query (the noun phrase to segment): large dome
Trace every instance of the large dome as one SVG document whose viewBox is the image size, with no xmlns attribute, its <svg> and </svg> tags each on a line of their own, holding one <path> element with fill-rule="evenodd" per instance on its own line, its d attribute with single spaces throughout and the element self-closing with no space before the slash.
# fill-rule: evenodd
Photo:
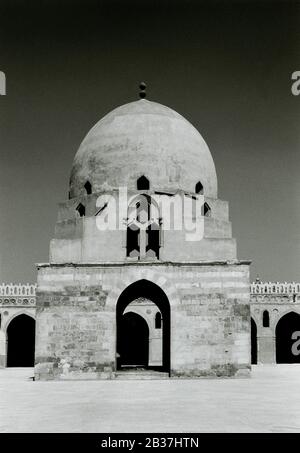
<svg viewBox="0 0 300 453">
<path fill-rule="evenodd" d="M 137 179 L 144 174 L 150 182 L 150 189 L 157 190 L 173 190 L 182 189 L 187 191 L 194 192 L 196 183 L 200 181 L 204 188 L 204 194 L 208 197 L 217 198 L 217 178 L 214 163 L 208 147 L 204 140 L 196 129 L 185 119 L 172 109 L 154 102 L 144 99 L 126 104 L 115 109 L 100 120 L 89 132 L 82 142 L 74 159 L 70 181 L 70 197 L 76 197 L 85 192 L 84 186 L 88 180 L 92 185 L 93 193 L 126 186 L 130 190 L 137 190 Z"/>
</svg>

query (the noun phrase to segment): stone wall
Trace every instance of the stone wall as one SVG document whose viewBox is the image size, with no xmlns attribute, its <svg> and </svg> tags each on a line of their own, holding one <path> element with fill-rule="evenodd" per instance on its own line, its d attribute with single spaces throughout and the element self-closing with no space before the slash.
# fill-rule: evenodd
<svg viewBox="0 0 300 453">
<path fill-rule="evenodd" d="M 268 282 L 266 283 L 253 283 L 250 287 L 250 304 L 251 316 L 257 325 L 258 363 L 276 363 L 275 338 L 276 324 L 286 314 L 292 311 L 300 314 L 300 283 L 278 283 Z M 192 281 L 191 268 L 187 267 L 188 271 L 182 281 L 175 281 L 176 294 L 183 294 L 185 314 L 189 319 L 200 319 L 195 317 L 198 310 L 202 317 L 198 324 L 203 326 L 203 331 L 207 330 L 206 324 L 210 325 L 205 319 L 209 317 L 213 319 L 215 314 L 223 311 L 225 315 L 231 317 L 232 310 L 236 310 L 232 304 L 222 304 L 222 298 L 213 290 L 212 294 L 208 291 L 212 284 L 220 285 L 213 281 L 218 274 L 204 272 L 204 268 L 196 266 L 195 274 L 197 281 Z M 0 314 L 1 318 L 0 339 L 0 367 L 6 367 L 6 352 L 7 348 L 6 333 L 10 321 L 19 315 L 26 314 L 36 319 L 36 285 L 28 284 L 1 284 L 0 289 Z M 71 286 L 66 285 L 65 295 L 60 310 L 64 313 L 64 307 L 71 306 L 70 297 L 78 300 L 78 308 L 82 303 L 80 315 L 76 316 L 76 320 L 84 319 L 91 308 L 91 313 L 97 312 L 97 307 L 109 300 L 117 299 L 125 285 L 121 284 L 118 292 L 113 290 L 114 296 L 107 297 L 107 291 L 111 292 L 111 282 L 105 290 L 100 293 L 100 287 L 90 288 L 89 296 L 75 292 L 76 296 L 72 293 Z M 196 346 L 203 361 L 196 368 L 206 367 L 208 361 L 206 355 L 210 356 L 210 352 L 206 352 L 205 341 L 202 346 L 198 337 Z M 41 305 L 50 310 L 51 298 L 49 292 L 51 285 L 46 288 L 45 283 L 48 277 L 45 277 L 40 295 L 45 291 L 45 298 L 41 297 Z M 230 323 L 226 323 L 221 319 L 220 327 L 218 321 L 214 329 L 222 339 L 222 328 L 227 342 L 230 335 Z M 186 332 L 183 326 L 184 318 L 178 322 L 177 330 L 179 337 L 190 335 L 191 341 L 195 340 L 195 334 Z M 77 333 L 79 344 L 85 341 L 85 331 L 89 324 L 88 320 L 77 324 L 83 332 Z M 114 350 L 110 358 L 112 365 L 105 367 L 101 373 L 110 373 L 115 364 Z M 263 327 L 263 313 L 266 309 L 269 313 L 270 319 L 270 327 Z M 189 355 L 189 350 L 184 351 L 185 340 L 177 345 L 178 351 L 183 350 L 185 357 Z M 96 272 L 88 267 L 87 280 L 91 281 L 89 275 L 102 274 L 101 269 Z M 56 315 L 59 307 L 53 303 L 53 319 L 59 319 Z M 177 369 L 181 369 L 180 356 L 176 359 L 173 353 L 173 360 L 177 359 Z M 146 273 L 144 271 L 136 276 L 145 278 Z M 95 330 L 99 325 L 98 321 L 92 320 L 95 324 Z M 127 281 L 129 285 L 134 276 L 131 270 L 131 279 Z M 64 353 L 64 348 L 62 348 L 62 357 L 70 355 Z M 112 319 L 112 324 L 116 323 L 114 313 Z M 236 283 L 233 279 L 231 292 Z M 239 282 L 238 286 L 243 289 L 243 283 Z M 152 278 L 154 273 L 150 273 L 147 278 Z M 161 279 L 158 284 L 162 284 L 165 279 Z M 90 303 L 86 310 L 82 307 Z M 176 319 L 180 319 L 180 315 L 176 314 Z M 62 329 L 62 320 L 58 324 Z M 47 334 L 41 328 L 43 336 Z M 202 296 L 200 297 L 199 288 L 201 288 Z M 55 297 L 59 298 L 58 293 L 54 293 Z M 43 361 L 48 356 L 45 352 Z M 189 323 L 189 328 L 193 329 L 192 324 Z M 202 280 L 206 274 L 206 282 Z M 88 313 L 87 320 L 92 317 Z M 52 344 L 55 338 L 52 334 Z M 229 350 L 223 354 L 229 355 Z M 64 274 L 63 279 L 68 279 Z M 94 298 L 94 303 L 89 298 Z M 80 360 L 76 365 L 81 365 Z M 174 278 L 168 274 L 168 278 Z M 237 298 L 241 297 L 237 292 Z M 92 310 L 93 303 L 95 312 Z M 191 287 L 194 294 L 191 294 Z M 208 280 L 207 275 L 211 275 Z M 180 308 L 176 311 L 180 313 Z M 98 345 L 93 345 L 97 349 Z M 66 371 L 69 366 L 65 366 Z M 197 325 L 195 329 L 197 334 Z"/>
<path fill-rule="evenodd" d="M 40 265 L 38 273 L 37 308 L 36 365 L 36 379 L 92 379 L 113 378 L 116 370 L 116 306 L 119 296 L 131 283 L 145 279 L 159 286 L 165 293 L 169 301 L 171 310 L 171 339 L 170 352 L 171 364 L 170 375 L 175 377 L 198 376 L 233 376 L 247 374 L 250 368 L 250 329 L 249 282 L 248 263 L 211 262 L 211 263 L 134 264 L 118 265 Z"/>
</svg>

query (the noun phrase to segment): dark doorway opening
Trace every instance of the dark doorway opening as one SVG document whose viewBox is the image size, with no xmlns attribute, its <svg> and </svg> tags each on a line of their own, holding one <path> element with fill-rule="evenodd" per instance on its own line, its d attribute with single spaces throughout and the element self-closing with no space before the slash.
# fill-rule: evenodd
<svg viewBox="0 0 300 453">
<path fill-rule="evenodd" d="M 276 338 L 276 363 L 300 363 L 300 315 L 294 312 L 290 312 L 282 317 L 278 322 L 276 328 L 275 332 Z"/>
<path fill-rule="evenodd" d="M 117 362 L 116 367 L 119 371 L 127 366 L 138 365 L 131 362 L 138 357 L 143 360 L 142 368 L 153 369 L 170 373 L 170 306 L 167 296 L 161 288 L 152 282 L 143 279 L 128 286 L 120 296 L 117 303 L 116 314 L 117 333 L 116 350 Z M 148 365 L 149 344 L 149 333 L 147 325 L 147 336 L 146 334 L 146 321 L 140 316 L 131 312 L 124 313 L 125 309 L 130 303 L 139 298 L 145 298 L 155 303 L 161 314 L 162 342 L 162 366 L 156 367 Z M 137 319 L 137 316 L 143 320 Z M 145 323 L 142 328 L 142 322 Z M 128 352 L 131 348 L 132 352 Z"/>
<path fill-rule="evenodd" d="M 22 313 L 13 319 L 8 326 L 7 331 L 7 367 L 34 367 L 35 340 L 35 320 L 31 317 Z"/>
<path fill-rule="evenodd" d="M 251 320 L 251 364 L 257 364 L 257 327 L 255 322 L 252 317 Z"/>
<path fill-rule="evenodd" d="M 130 366 L 147 368 L 149 356 L 149 329 L 146 320 L 141 316 L 132 312 L 127 312 L 121 318 L 119 328 L 119 334 L 125 341 L 120 342 L 118 352 L 122 358 L 123 364 Z"/>
</svg>

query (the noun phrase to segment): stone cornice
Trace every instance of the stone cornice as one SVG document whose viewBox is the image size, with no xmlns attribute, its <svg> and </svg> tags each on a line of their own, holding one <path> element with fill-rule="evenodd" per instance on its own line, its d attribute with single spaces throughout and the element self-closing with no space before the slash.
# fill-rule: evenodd
<svg viewBox="0 0 300 453">
<path fill-rule="evenodd" d="M 215 266 L 238 265 L 250 265 L 251 261 L 247 260 L 243 260 L 213 261 L 182 261 L 178 262 L 174 261 L 156 261 L 153 260 L 149 261 L 137 261 L 115 262 L 106 262 L 98 263 L 100 262 L 74 263 L 36 263 L 36 268 L 59 267 L 76 267 L 80 268 L 89 267 L 103 268 L 110 267 L 141 266 L 203 266 L 208 266 L 206 265 Z"/>
</svg>

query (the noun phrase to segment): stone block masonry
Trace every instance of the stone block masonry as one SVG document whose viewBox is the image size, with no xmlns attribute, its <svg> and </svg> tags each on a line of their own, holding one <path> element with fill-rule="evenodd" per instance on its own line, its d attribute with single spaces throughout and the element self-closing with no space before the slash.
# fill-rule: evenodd
<svg viewBox="0 0 300 453">
<path fill-rule="evenodd" d="M 117 323 L 116 310 L 118 299 L 126 288 L 138 281 L 148 281 L 159 287 L 165 294 L 170 306 L 170 377 L 228 377 L 248 375 L 250 370 L 250 307 L 249 262 L 225 262 L 179 263 L 112 264 L 38 265 L 38 277 L 36 319 L 37 317 L 35 372 L 36 379 L 46 380 L 53 379 L 114 379 L 116 371 L 116 341 Z"/>
</svg>

